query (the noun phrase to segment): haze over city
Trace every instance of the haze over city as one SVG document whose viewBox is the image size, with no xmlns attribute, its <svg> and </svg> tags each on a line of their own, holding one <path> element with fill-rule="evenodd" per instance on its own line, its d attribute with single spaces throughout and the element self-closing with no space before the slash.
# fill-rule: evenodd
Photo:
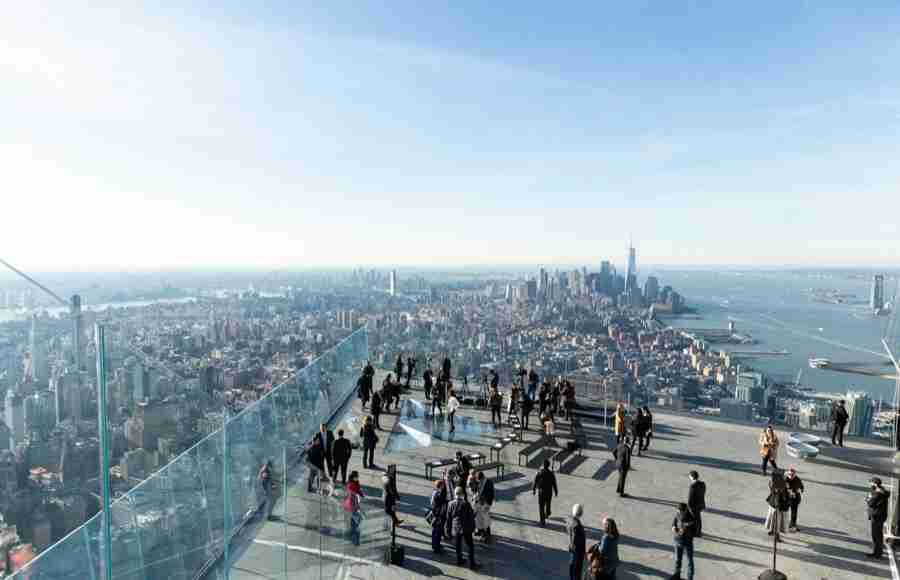
<svg viewBox="0 0 900 580">
<path fill-rule="evenodd" d="M 894 3 L 843 3 L 734 5 L 631 3 L 627 6 L 520 4 L 515 10 L 474 2 L 439 4 L 392 3 L 275 3 L 251 14 L 238 2 L 213 7 L 124 7 L 115 2 L 89 12 L 63 3 L 21 3 L 8 9 L 0 25 L 5 47 L 0 56 L 0 157 L 3 165 L 4 217 L 0 238 L 7 258 L 32 271 L 358 265 L 584 264 L 604 255 L 622 256 L 630 236 L 639 244 L 645 265 L 896 265 L 900 124 L 898 5 Z"/>
</svg>

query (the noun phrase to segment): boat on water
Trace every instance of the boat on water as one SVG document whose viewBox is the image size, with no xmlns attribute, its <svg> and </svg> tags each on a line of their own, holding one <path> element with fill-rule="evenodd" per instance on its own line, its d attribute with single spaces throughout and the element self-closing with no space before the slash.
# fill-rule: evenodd
<svg viewBox="0 0 900 580">
<path fill-rule="evenodd" d="M 829 368 L 832 364 L 831 359 L 823 358 L 809 357 L 809 364 L 810 368 L 820 369 Z"/>
</svg>

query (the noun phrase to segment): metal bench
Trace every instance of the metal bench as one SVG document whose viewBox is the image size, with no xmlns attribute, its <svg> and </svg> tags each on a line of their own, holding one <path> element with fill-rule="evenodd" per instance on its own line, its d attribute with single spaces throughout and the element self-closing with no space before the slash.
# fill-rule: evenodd
<svg viewBox="0 0 900 580">
<path fill-rule="evenodd" d="M 554 471 L 558 471 L 559 467 L 570 457 L 576 454 L 576 453 L 580 454 L 580 450 L 572 450 L 567 448 L 563 448 L 552 455 L 551 460 L 551 469 Z"/>
<path fill-rule="evenodd" d="M 489 450 L 490 460 L 495 461 L 494 456 L 496 453 L 496 461 L 499 461 L 502 450 L 517 438 L 513 435 L 509 435 L 499 439 L 497 443 L 495 443 L 491 446 Z"/>
<path fill-rule="evenodd" d="M 526 465 L 531 454 L 544 448 L 550 446 L 555 446 L 555 441 L 553 437 L 545 435 L 522 448 L 518 453 L 518 459 L 519 465 L 522 465 L 522 459 L 525 458 Z"/>
<path fill-rule="evenodd" d="M 456 464 L 456 458 L 442 458 L 440 459 L 429 459 L 424 462 L 425 468 L 425 478 L 429 479 L 433 478 L 433 473 L 434 469 L 438 469 Z M 482 465 L 485 463 L 486 457 L 481 453 L 476 452 L 463 455 L 474 465 Z"/>
<path fill-rule="evenodd" d="M 472 467 L 471 471 L 474 473 L 476 472 L 487 471 L 494 469 L 496 469 L 497 476 L 495 477 L 500 478 L 505 477 L 505 467 L 504 463 L 497 461 L 498 462 L 483 463 Z"/>
</svg>

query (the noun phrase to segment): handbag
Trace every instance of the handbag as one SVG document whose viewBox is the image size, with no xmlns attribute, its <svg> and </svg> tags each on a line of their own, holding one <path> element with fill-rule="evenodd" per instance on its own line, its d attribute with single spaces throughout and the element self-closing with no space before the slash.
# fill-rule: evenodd
<svg viewBox="0 0 900 580">
<path fill-rule="evenodd" d="M 433 510 L 429 508 L 425 516 L 425 519 L 428 524 L 433 524 L 435 517 Z"/>
</svg>

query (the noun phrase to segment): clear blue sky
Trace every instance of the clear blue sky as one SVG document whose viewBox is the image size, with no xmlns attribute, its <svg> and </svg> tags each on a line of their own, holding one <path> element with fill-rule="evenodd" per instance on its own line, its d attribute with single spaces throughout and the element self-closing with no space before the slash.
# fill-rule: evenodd
<svg viewBox="0 0 900 580">
<path fill-rule="evenodd" d="M 634 237 L 640 263 L 719 264 L 900 265 L 900 8 L 896 2 L 629 2 L 625 3 L 455 2 L 232 2 L 201 8 L 100 6 L 18 3 L 0 21 L 0 168 L 2 256 L 28 269 L 152 268 L 202 266 L 293 266 L 359 264 L 595 263 L 606 257 L 622 262 L 629 235 Z"/>
</svg>

